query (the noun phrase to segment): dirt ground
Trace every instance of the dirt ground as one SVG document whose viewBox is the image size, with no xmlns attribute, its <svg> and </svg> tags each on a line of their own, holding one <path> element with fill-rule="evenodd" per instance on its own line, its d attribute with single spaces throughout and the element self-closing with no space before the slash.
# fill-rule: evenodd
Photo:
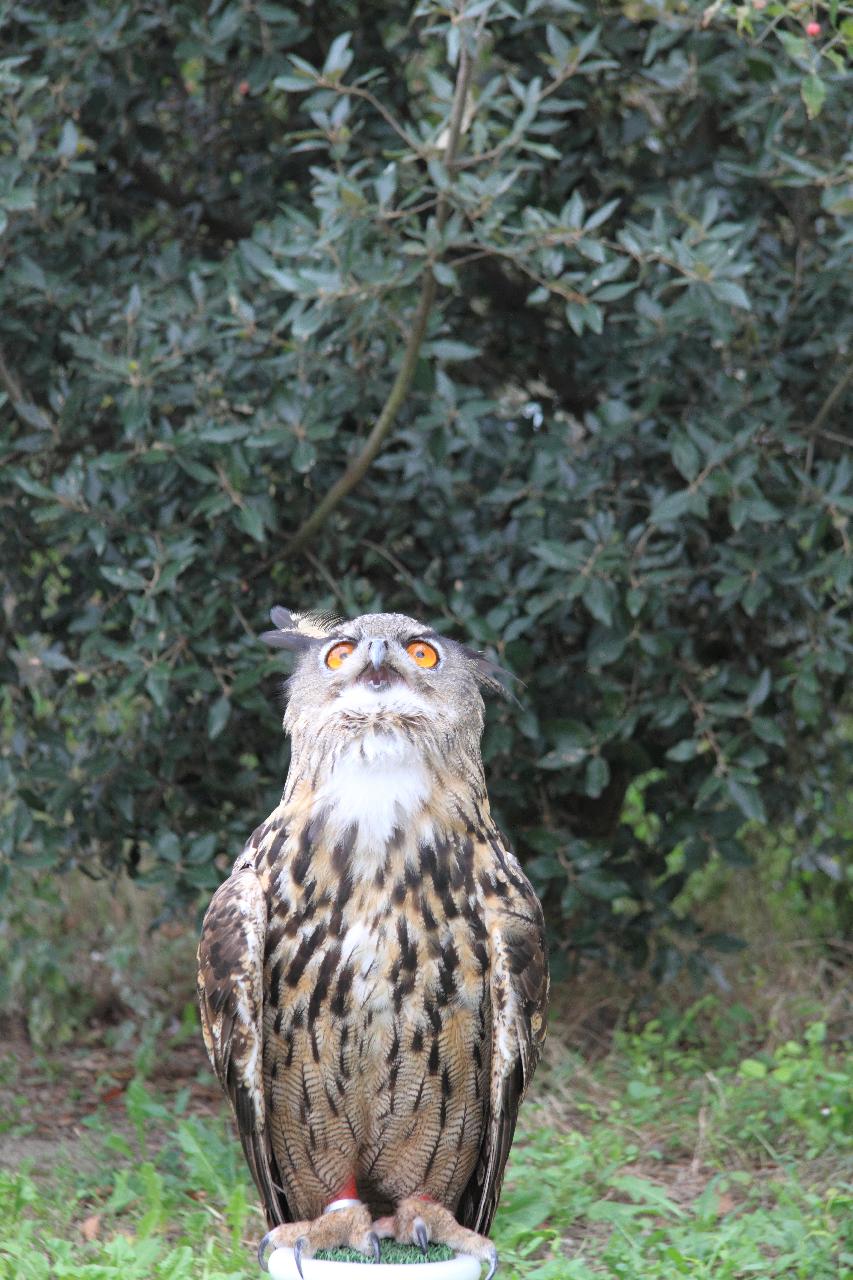
<svg viewBox="0 0 853 1280">
<path fill-rule="evenodd" d="M 28 1161 L 35 1172 L 48 1171 L 58 1157 L 92 1171 L 91 1133 L 83 1121 L 105 1111 L 107 1124 L 119 1133 L 129 1129 L 124 1103 L 124 1092 L 136 1073 L 133 1052 L 111 1048 L 99 1032 L 93 1033 L 91 1043 L 51 1048 L 49 1055 L 35 1050 L 22 1030 L 8 1025 L 0 1028 L 0 1166 L 16 1168 Z M 201 1037 L 178 1044 L 167 1044 L 148 1075 L 150 1086 L 167 1099 L 183 1089 L 190 1090 L 186 1113 L 200 1115 L 218 1114 L 223 1108 L 222 1092 L 209 1070 Z"/>
</svg>

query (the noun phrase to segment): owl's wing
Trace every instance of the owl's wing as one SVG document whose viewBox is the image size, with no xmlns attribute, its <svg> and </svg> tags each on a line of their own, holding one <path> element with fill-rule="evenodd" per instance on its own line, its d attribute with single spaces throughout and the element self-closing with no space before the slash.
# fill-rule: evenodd
<svg viewBox="0 0 853 1280">
<path fill-rule="evenodd" d="M 476 1166 L 459 1202 L 457 1214 L 460 1223 L 480 1233 L 488 1233 L 496 1208 L 519 1109 L 544 1044 L 549 982 L 547 953 L 542 906 L 514 856 L 496 838 L 490 842 L 497 861 L 492 861 L 495 894 L 486 895 L 491 961 L 490 983 L 492 1008 L 490 1089 L 481 1145 Z"/>
<path fill-rule="evenodd" d="M 263 972 L 267 917 L 266 898 L 253 867 L 237 865 L 230 878 L 223 883 L 212 898 L 204 919 L 198 951 L 198 989 L 203 1037 L 211 1064 L 231 1103 L 243 1149 L 271 1225 L 291 1220 L 267 1129 L 263 1076 Z"/>
</svg>

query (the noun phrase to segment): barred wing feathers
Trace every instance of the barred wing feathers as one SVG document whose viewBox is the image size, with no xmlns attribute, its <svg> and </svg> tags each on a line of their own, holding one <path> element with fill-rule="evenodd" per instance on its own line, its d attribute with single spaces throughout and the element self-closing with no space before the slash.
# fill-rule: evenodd
<svg viewBox="0 0 853 1280">
<path fill-rule="evenodd" d="M 492 1048 L 489 1098 L 478 1162 L 458 1206 L 458 1220 L 464 1225 L 483 1234 L 488 1233 L 495 1213 L 519 1109 L 544 1044 L 549 981 L 544 921 L 540 903 L 514 856 L 496 840 L 491 841 L 496 860 L 494 875 L 498 906 L 492 896 L 487 897 L 491 956 Z"/>
<path fill-rule="evenodd" d="M 203 1037 L 212 1066 L 231 1103 L 245 1155 L 271 1225 L 292 1220 L 284 1197 L 266 1122 L 263 1074 L 263 972 L 267 917 L 265 893 L 253 868 L 244 866 L 235 870 L 216 892 L 204 918 L 198 952 L 198 988 Z"/>
</svg>

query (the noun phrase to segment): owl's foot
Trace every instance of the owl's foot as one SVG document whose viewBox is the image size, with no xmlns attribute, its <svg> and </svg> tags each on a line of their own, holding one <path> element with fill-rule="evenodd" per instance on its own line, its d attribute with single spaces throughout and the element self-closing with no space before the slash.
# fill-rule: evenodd
<svg viewBox="0 0 853 1280">
<path fill-rule="evenodd" d="M 415 1244 L 425 1253 L 430 1242 L 445 1244 L 459 1253 L 472 1256 L 489 1264 L 485 1280 L 491 1280 L 497 1270 L 498 1258 L 494 1244 L 487 1238 L 461 1226 L 448 1209 L 432 1200 L 414 1196 L 399 1201 L 395 1215 L 377 1220 L 373 1225 L 376 1235 L 381 1238 L 394 1238 L 398 1243 Z"/>
<path fill-rule="evenodd" d="M 260 1266 L 267 1271 L 267 1254 L 277 1248 L 292 1248 L 297 1271 L 302 1276 L 302 1259 L 313 1257 L 317 1251 L 345 1247 L 351 1248 L 372 1257 L 375 1262 L 380 1261 L 380 1246 L 378 1237 L 373 1229 L 370 1211 L 361 1201 L 350 1199 L 331 1203 L 320 1217 L 277 1226 L 265 1235 L 257 1249 Z"/>
</svg>

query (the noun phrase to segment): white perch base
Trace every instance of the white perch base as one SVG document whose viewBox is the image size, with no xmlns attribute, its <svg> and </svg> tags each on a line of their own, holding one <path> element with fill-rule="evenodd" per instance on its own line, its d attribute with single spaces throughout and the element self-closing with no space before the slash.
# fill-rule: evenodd
<svg viewBox="0 0 853 1280">
<path fill-rule="evenodd" d="M 480 1280 L 482 1265 L 478 1260 L 469 1256 L 458 1256 L 450 1260 L 410 1264 L 390 1263 L 367 1264 L 302 1258 L 303 1280 Z M 268 1256 L 268 1271 L 273 1280 L 299 1280 L 293 1249 L 277 1248 Z"/>
</svg>

